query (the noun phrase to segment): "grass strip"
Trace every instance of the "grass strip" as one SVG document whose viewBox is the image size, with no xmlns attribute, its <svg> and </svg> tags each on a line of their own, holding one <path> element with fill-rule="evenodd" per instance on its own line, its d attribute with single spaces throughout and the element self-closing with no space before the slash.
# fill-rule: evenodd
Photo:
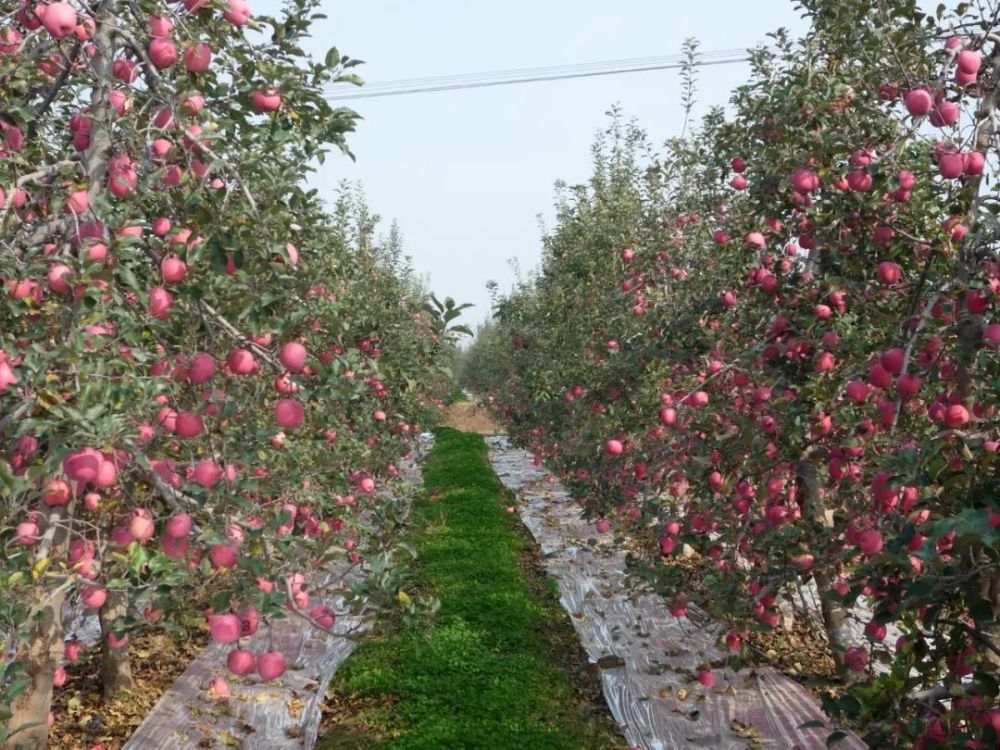
<svg viewBox="0 0 1000 750">
<path fill-rule="evenodd" d="M 505 510 L 511 499 L 491 469 L 482 437 L 443 427 L 423 468 L 424 491 L 413 507 L 413 539 L 419 553 L 418 586 L 441 599 L 441 609 L 433 622 L 406 627 L 400 622 L 390 623 L 383 633 L 362 643 L 336 675 L 328 702 L 333 706 L 333 722 L 318 746 L 322 750 L 361 748 L 441 749 L 453 748 L 573 750 L 624 747 L 596 690 L 580 689 L 580 681 L 593 682 L 596 676 L 587 665 L 571 625 L 546 582 L 533 545 L 516 516 Z M 565 655 L 575 649 L 579 652 L 575 663 Z"/>
</svg>

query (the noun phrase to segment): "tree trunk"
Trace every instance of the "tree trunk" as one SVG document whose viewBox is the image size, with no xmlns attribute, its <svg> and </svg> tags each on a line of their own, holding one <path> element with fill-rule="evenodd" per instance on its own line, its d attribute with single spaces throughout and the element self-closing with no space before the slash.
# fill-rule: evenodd
<svg viewBox="0 0 1000 750">
<path fill-rule="evenodd" d="M 109 642 L 108 636 L 113 634 L 113 623 L 120 617 L 124 617 L 127 612 L 127 601 L 125 593 L 109 590 L 107 600 L 99 612 L 102 637 L 101 648 L 101 670 L 102 696 L 105 701 L 112 699 L 119 691 L 132 689 L 133 683 L 127 644 L 115 649 Z"/>
<path fill-rule="evenodd" d="M 51 596 L 49 591 L 39 587 L 35 593 L 34 606 L 44 616 L 30 632 L 28 641 L 20 650 L 17 657 L 25 669 L 29 683 L 27 688 L 11 705 L 12 716 L 7 725 L 12 735 L 3 746 L 3 750 L 42 750 L 48 747 L 48 718 L 51 706 L 54 673 L 64 655 L 62 611 L 65 594 L 61 591 Z"/>
<path fill-rule="evenodd" d="M 1000 649 L 1000 625 L 997 621 L 997 617 L 1000 612 L 1000 574 L 995 572 L 985 574 L 981 582 L 981 597 L 992 605 L 994 614 L 994 621 L 983 626 L 982 631 L 983 635 L 995 649 Z M 990 649 L 983 649 L 983 655 L 995 672 L 1000 672 L 1000 654 Z"/>
<path fill-rule="evenodd" d="M 845 668 L 843 655 L 849 647 L 854 645 L 852 630 L 850 626 L 850 611 L 841 604 L 828 597 L 833 590 L 834 578 L 827 570 L 818 569 L 812 572 L 819 596 L 824 626 L 829 646 L 833 654 L 842 678 L 845 682 L 850 681 L 857 674 Z M 796 469 L 798 484 L 802 494 L 802 503 L 803 513 L 816 529 L 830 528 L 833 524 L 824 511 L 819 495 L 817 469 L 815 463 L 808 458 L 798 462 Z"/>
</svg>

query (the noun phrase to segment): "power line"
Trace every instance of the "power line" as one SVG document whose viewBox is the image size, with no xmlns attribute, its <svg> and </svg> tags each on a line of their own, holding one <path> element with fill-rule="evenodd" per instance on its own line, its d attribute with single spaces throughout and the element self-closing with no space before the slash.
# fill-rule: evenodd
<svg viewBox="0 0 1000 750">
<path fill-rule="evenodd" d="M 554 80 L 591 75 L 605 75 L 680 67 L 684 65 L 684 57 L 680 55 L 581 64 L 512 70 L 383 82 L 368 84 L 362 91 L 346 86 L 334 87 L 328 92 L 337 96 L 343 90 L 345 98 L 358 97 L 369 97 L 376 94 L 422 92 L 426 89 L 447 90 L 457 86 L 480 85 L 488 83 L 497 85 L 542 80 Z M 744 50 L 728 50 L 706 54 L 696 61 L 695 65 L 717 64 L 723 62 L 740 62 L 747 59 Z"/>
<path fill-rule="evenodd" d="M 477 80 L 503 78 L 514 78 L 554 74 L 570 73 L 612 68 L 631 68 L 662 64 L 680 63 L 685 60 L 685 56 L 680 54 L 639 58 L 548 66 L 430 77 L 384 81 L 364 84 L 366 91 L 388 88 L 395 89 L 413 86 L 418 87 L 451 83 L 469 80 Z M 707 52 L 699 55 L 699 60 L 726 57 L 745 56 L 745 51 L 741 49 L 731 49 Z M 332 88 L 354 91 L 355 87 L 345 84 L 333 84 Z"/>
<path fill-rule="evenodd" d="M 542 68 L 501 71 L 430 78 L 393 81 L 372 84 L 359 91 L 342 87 L 334 87 L 328 91 L 327 98 L 338 101 L 490 87 L 517 84 L 593 77 L 681 68 L 687 63 L 681 55 L 667 57 L 612 61 Z M 692 64 L 696 67 L 701 67 L 739 63 L 749 61 L 745 50 L 727 50 L 700 55 Z M 703 59 L 711 55 L 713 59 Z"/>
</svg>

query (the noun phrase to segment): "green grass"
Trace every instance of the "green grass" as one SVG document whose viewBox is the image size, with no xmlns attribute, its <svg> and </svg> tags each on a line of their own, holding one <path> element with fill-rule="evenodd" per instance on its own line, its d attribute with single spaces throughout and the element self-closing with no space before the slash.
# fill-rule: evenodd
<svg viewBox="0 0 1000 750">
<path fill-rule="evenodd" d="M 468 402 L 469 400 L 460 384 L 455 384 L 453 392 L 447 402 L 447 406 L 455 403 L 464 402 Z"/>
<path fill-rule="evenodd" d="M 414 542 L 419 550 L 418 586 L 441 599 L 441 608 L 434 622 L 408 627 L 396 622 L 380 637 L 365 641 L 345 663 L 335 679 L 331 699 L 346 708 L 344 717 L 318 745 L 321 750 L 368 748 L 444 749 L 453 748 L 576 750 L 619 746 L 604 722 L 590 722 L 557 658 L 571 627 L 544 583 L 532 587 L 521 565 L 528 542 L 516 526 L 515 517 L 505 511 L 509 498 L 490 467 L 482 437 L 445 428 L 438 432 L 436 444 L 423 468 L 425 493 L 413 506 Z"/>
</svg>

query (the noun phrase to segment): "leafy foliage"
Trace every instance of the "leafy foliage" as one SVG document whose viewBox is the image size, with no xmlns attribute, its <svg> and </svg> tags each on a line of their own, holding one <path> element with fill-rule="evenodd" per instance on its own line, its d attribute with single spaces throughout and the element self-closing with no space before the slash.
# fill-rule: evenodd
<svg viewBox="0 0 1000 750">
<path fill-rule="evenodd" d="M 617 114 L 594 146 L 594 172 L 588 184 L 561 188 L 556 227 L 547 238 L 538 275 L 496 299 L 496 317 L 459 367 L 468 386 L 488 397 L 516 440 L 550 461 L 594 516 L 631 528 L 648 543 L 633 567 L 671 600 L 675 615 L 697 608 L 726 624 L 735 662 L 751 660 L 744 634 L 779 626 L 779 600 L 800 600 L 803 588 L 816 586 L 825 636 L 846 680 L 826 709 L 860 727 L 875 746 L 993 747 L 998 734 L 997 667 L 1000 662 L 1000 507 L 997 503 L 1000 266 L 997 260 L 995 98 L 998 83 L 994 9 L 966 5 L 927 16 L 908 0 L 851 3 L 808 0 L 799 3 L 812 25 L 801 41 L 781 30 L 752 55 L 750 79 L 731 96 L 731 115 L 712 109 L 696 131 L 654 152 L 640 129 Z"/>
</svg>

